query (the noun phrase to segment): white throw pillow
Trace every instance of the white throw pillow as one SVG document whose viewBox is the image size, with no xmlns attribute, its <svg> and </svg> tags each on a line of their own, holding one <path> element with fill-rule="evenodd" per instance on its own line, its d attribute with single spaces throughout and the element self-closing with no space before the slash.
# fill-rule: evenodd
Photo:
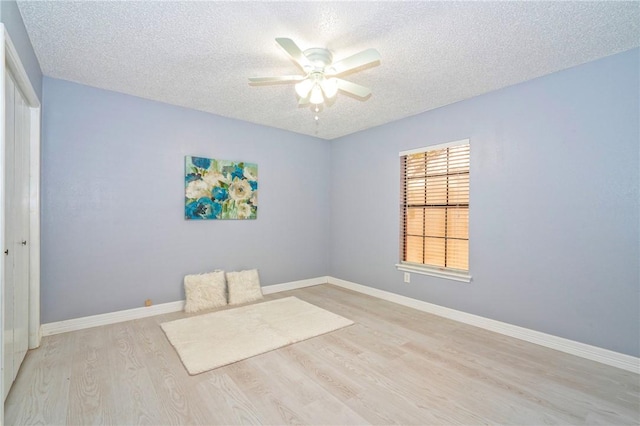
<svg viewBox="0 0 640 426">
<path fill-rule="evenodd" d="M 229 304 L 232 305 L 254 301 L 262 298 L 263 297 L 260 284 L 258 272 L 256 269 L 248 270 L 236 272 L 227 272 L 226 274 L 229 297 Z"/>
<path fill-rule="evenodd" d="M 217 270 L 213 272 L 194 275 L 187 275 L 184 279 L 184 284 L 186 297 L 185 312 L 191 313 L 227 305 L 226 292 L 225 271 Z"/>
</svg>

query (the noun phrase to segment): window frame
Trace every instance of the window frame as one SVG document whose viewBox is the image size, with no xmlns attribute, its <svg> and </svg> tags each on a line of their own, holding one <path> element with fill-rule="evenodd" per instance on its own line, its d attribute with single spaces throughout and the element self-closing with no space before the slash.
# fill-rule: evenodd
<svg viewBox="0 0 640 426">
<path fill-rule="evenodd" d="M 468 271 L 451 268 L 448 268 L 419 263 L 403 261 L 402 251 L 399 256 L 401 260 L 395 265 L 398 271 L 411 272 L 419 274 L 433 276 L 461 282 L 470 282 L 472 278 L 470 274 L 470 266 Z M 469 139 L 464 139 L 455 141 L 408 150 L 399 152 L 399 157 L 402 157 L 414 154 L 419 154 L 431 151 L 438 150 L 461 145 L 471 145 Z M 405 206 L 404 199 L 405 195 L 404 190 L 401 190 L 400 197 L 400 243 L 401 251 L 406 237 L 406 231 L 403 226 L 404 210 Z M 401 186 L 404 188 L 406 177 L 404 170 L 400 170 Z M 468 254 L 471 252 L 469 247 Z"/>
</svg>

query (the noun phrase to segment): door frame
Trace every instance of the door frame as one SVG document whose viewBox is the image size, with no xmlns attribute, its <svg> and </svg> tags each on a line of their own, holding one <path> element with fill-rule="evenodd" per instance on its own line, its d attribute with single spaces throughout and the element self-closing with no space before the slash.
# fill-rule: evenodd
<svg viewBox="0 0 640 426">
<path fill-rule="evenodd" d="M 29 349 L 37 348 L 40 344 L 41 336 L 40 311 L 40 207 L 41 143 L 41 104 L 36 93 L 4 24 L 0 23 L 0 60 L 5 64 L 0 69 L 0 82 L 2 82 L 0 93 L 0 164 L 4 170 L 5 164 L 5 99 L 4 80 L 6 76 L 6 68 L 10 70 L 28 105 L 30 114 L 29 161 L 29 233 L 29 343 Z M 4 172 L 0 176 L 0 241 L 4 242 L 5 214 L 4 210 L 5 194 Z M 3 311 L 4 289 L 4 262 L 0 262 L 0 317 L 2 323 L 0 327 L 0 342 L 2 342 L 4 329 Z M 4 364 L 4 345 L 0 345 L 0 366 Z M 4 403 L 0 407 L 0 425 L 3 421 L 4 415 Z M 3 381 L 0 379 L 0 394 L 4 394 Z"/>
</svg>

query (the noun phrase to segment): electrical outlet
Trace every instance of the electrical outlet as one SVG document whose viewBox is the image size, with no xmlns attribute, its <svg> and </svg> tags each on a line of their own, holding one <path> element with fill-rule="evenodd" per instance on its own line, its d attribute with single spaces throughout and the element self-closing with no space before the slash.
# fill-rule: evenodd
<svg viewBox="0 0 640 426">
<path fill-rule="evenodd" d="M 404 282 L 406 283 L 410 283 L 410 279 L 411 277 L 409 272 L 404 272 Z"/>
</svg>

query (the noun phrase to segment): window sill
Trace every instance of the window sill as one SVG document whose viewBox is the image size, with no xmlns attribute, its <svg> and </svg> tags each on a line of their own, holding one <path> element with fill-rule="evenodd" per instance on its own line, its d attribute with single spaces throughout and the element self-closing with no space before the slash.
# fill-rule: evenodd
<svg viewBox="0 0 640 426">
<path fill-rule="evenodd" d="M 423 266 L 414 265 L 408 264 L 395 264 L 396 268 L 400 271 L 409 272 L 436 277 L 453 280 L 461 282 L 470 282 L 472 277 L 468 274 L 431 268 Z"/>
</svg>

